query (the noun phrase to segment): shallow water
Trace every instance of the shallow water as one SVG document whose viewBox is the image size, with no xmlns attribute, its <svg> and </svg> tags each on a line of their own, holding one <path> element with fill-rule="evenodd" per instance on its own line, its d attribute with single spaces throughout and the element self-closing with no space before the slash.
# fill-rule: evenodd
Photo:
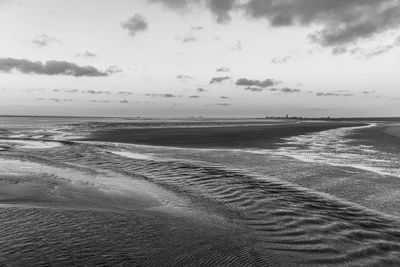
<svg viewBox="0 0 400 267">
<path fill-rule="evenodd" d="M 218 149 L 185 149 L 92 142 L 61 143 L 58 147 L 33 147 L 15 146 L 0 152 L 0 182 L 8 193 L 2 192 L 0 211 L 0 263 L 15 265 L 92 265 L 96 264 L 149 265 L 201 265 L 250 266 L 371 265 L 400 265 L 400 225 L 393 196 L 386 202 L 382 198 L 398 185 L 396 176 L 360 168 L 344 160 L 337 165 L 335 157 L 339 151 L 345 155 L 357 147 L 351 134 L 340 129 L 286 140 L 274 150 Z M 362 165 L 371 164 L 363 153 L 357 160 Z M 312 160 L 298 161 L 305 150 Z M 374 150 L 375 155 L 380 155 L 374 146 L 358 148 Z M 337 145 L 339 150 L 333 151 L 331 147 Z M 386 189 L 380 195 L 377 188 Z M 351 161 L 354 157 L 342 157 Z M 388 184 L 381 185 L 384 179 Z"/>
</svg>

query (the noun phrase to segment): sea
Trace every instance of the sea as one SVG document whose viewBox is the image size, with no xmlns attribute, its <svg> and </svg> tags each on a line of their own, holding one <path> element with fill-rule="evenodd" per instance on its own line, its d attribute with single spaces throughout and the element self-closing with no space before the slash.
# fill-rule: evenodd
<svg viewBox="0 0 400 267">
<path fill-rule="evenodd" d="M 137 143 L 90 140 L 92 132 L 116 127 L 131 130 L 147 128 L 180 128 L 229 127 L 245 127 L 302 123 L 297 121 L 255 119 L 153 118 L 19 117 L 0 117 L 0 266 L 91 266 L 95 265 L 140 266 L 400 266 L 400 137 L 388 133 L 387 129 L 400 129 L 399 121 L 374 119 L 362 121 L 362 125 L 343 127 L 278 138 L 271 144 L 255 147 L 171 146 Z"/>
</svg>

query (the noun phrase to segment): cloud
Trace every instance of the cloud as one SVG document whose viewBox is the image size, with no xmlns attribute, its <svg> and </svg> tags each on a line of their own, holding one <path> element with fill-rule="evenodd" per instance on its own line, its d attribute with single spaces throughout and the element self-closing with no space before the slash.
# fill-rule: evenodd
<svg viewBox="0 0 400 267">
<path fill-rule="evenodd" d="M 109 103 L 112 101 L 106 100 L 90 100 L 90 102 L 97 103 Z"/>
<path fill-rule="evenodd" d="M 338 47 L 334 47 L 332 50 L 332 54 L 335 55 L 340 55 L 348 52 L 348 49 L 346 47 L 340 46 Z"/>
<path fill-rule="evenodd" d="M 183 81 L 192 80 L 193 78 L 191 76 L 187 75 L 178 75 L 175 77 L 179 80 Z"/>
<path fill-rule="evenodd" d="M 53 89 L 53 92 L 57 92 L 72 93 L 77 93 L 80 91 L 77 89 Z"/>
<path fill-rule="evenodd" d="M 129 96 L 133 94 L 132 92 L 126 91 L 119 91 L 118 94 L 120 95 Z"/>
<path fill-rule="evenodd" d="M 244 90 L 246 90 L 254 92 L 260 92 L 264 90 L 263 88 L 257 87 L 245 87 Z"/>
<path fill-rule="evenodd" d="M 182 38 L 181 42 L 184 43 L 193 42 L 198 40 L 196 37 L 192 36 L 187 36 L 183 38 Z"/>
<path fill-rule="evenodd" d="M 381 45 L 367 49 L 362 49 L 358 47 L 357 47 L 350 49 L 346 48 L 348 47 L 342 46 L 334 47 L 332 50 L 332 54 L 335 55 L 339 55 L 347 53 L 348 54 L 354 55 L 358 55 L 359 57 L 360 58 L 369 59 L 369 58 L 384 54 L 390 51 L 400 45 L 400 37 L 398 37 L 394 39 L 392 43 L 385 45 Z"/>
<path fill-rule="evenodd" d="M 92 58 L 96 57 L 99 55 L 89 52 L 90 51 L 86 51 L 82 53 L 79 53 L 75 54 L 75 58 L 76 57 Z"/>
<path fill-rule="evenodd" d="M 216 68 L 216 72 L 230 72 L 231 70 L 229 68 L 225 67 L 221 67 L 217 69 Z"/>
<path fill-rule="evenodd" d="M 146 96 L 155 97 L 171 98 L 172 98 L 179 97 L 173 94 L 167 93 L 164 94 L 146 94 Z"/>
<path fill-rule="evenodd" d="M 100 71 L 92 66 L 79 66 L 74 63 L 63 61 L 54 61 L 56 60 L 47 61 L 43 64 L 42 62 L 38 61 L 32 61 L 24 59 L 4 58 L 0 58 L 0 72 L 10 73 L 14 70 L 18 71 L 25 74 L 55 75 L 65 75 L 78 77 L 87 76 L 91 77 L 98 76 L 107 76 L 108 73 Z"/>
<path fill-rule="evenodd" d="M 248 16 L 255 18 L 264 18 L 268 20 L 272 26 L 280 26 L 301 25 L 303 26 L 316 25 L 320 26 L 320 30 L 310 35 L 311 39 L 323 45 L 329 46 L 334 45 L 352 42 L 357 40 L 371 37 L 376 34 L 389 29 L 394 29 L 398 27 L 400 22 L 400 8 L 398 0 L 383 0 L 379 1 L 369 0 L 341 0 L 337 1 L 325 0 L 304 0 L 300 1 L 296 0 L 277 1 L 269 0 L 251 0 L 242 7 Z"/>
<path fill-rule="evenodd" d="M 39 88 L 30 88 L 25 90 L 25 91 L 30 92 L 45 91 L 46 89 L 41 87 Z"/>
<path fill-rule="evenodd" d="M 200 26 L 191 26 L 191 30 L 194 31 L 200 31 L 204 29 L 204 27 Z"/>
<path fill-rule="evenodd" d="M 295 89 L 286 87 L 284 88 L 277 89 L 277 90 L 282 92 L 285 93 L 297 93 L 302 91 L 299 89 Z M 275 90 L 271 90 L 274 88 L 270 89 L 270 91 L 277 91 Z"/>
<path fill-rule="evenodd" d="M 211 84 L 220 83 L 226 80 L 228 80 L 231 78 L 228 76 L 225 76 L 221 77 L 215 77 L 211 78 L 210 83 Z"/>
<path fill-rule="evenodd" d="M 58 39 L 53 37 L 51 37 L 45 34 L 43 34 L 36 36 L 32 41 L 32 43 L 38 46 L 43 47 L 49 45 L 53 43 L 60 43 L 62 42 Z"/>
<path fill-rule="evenodd" d="M 108 94 L 108 95 L 112 93 L 109 91 L 104 91 L 88 90 L 82 90 L 81 92 L 83 93 L 95 95 L 104 94 Z"/>
<path fill-rule="evenodd" d="M 196 98 L 197 99 L 201 97 L 196 95 L 192 95 L 188 97 L 191 98 Z"/>
<path fill-rule="evenodd" d="M 369 51 L 364 54 L 365 58 L 369 58 L 383 54 L 388 52 L 394 48 L 394 45 L 386 45 L 384 46 L 380 46 L 376 47 Z"/>
<path fill-rule="evenodd" d="M 231 16 L 229 15 L 229 11 L 233 8 L 236 1 L 234 0 L 209 0 L 208 3 L 210 9 L 216 16 L 216 18 L 217 22 L 221 23 L 225 23 L 230 21 L 231 20 Z"/>
<path fill-rule="evenodd" d="M 232 50 L 241 51 L 242 49 L 242 45 L 241 41 L 236 41 L 236 42 L 235 44 L 228 47 L 228 48 Z"/>
<path fill-rule="evenodd" d="M 238 79 L 235 84 L 239 86 L 253 87 L 253 86 L 265 88 L 268 87 L 278 84 L 279 82 L 272 79 L 265 79 L 264 81 L 247 79 L 245 78 L 240 78 L 242 79 Z"/>
<path fill-rule="evenodd" d="M 231 20 L 230 12 L 238 10 L 242 11 L 248 18 L 253 19 L 267 20 L 272 27 L 291 26 L 311 26 L 319 28 L 317 31 L 310 34 L 310 39 L 324 46 L 331 46 L 359 41 L 360 40 L 369 38 L 388 30 L 396 30 L 400 25 L 400 5 L 398 0 L 250 0 L 246 1 L 236 0 L 209 0 L 205 1 L 191 0 L 149 0 L 147 1 L 163 3 L 165 6 L 180 10 L 187 10 L 191 8 L 202 6 L 206 8 L 215 15 L 218 22 L 223 23 Z"/>
<path fill-rule="evenodd" d="M 355 94 L 344 92 L 346 91 L 337 91 L 333 92 L 322 92 L 316 93 L 316 96 L 323 96 L 321 97 L 328 96 L 342 96 L 346 97 L 348 96 L 352 96 Z"/>
<path fill-rule="evenodd" d="M 400 46 L 400 36 L 396 37 L 395 41 L 394 42 L 395 47 L 396 46 Z"/>
<path fill-rule="evenodd" d="M 270 91 L 274 92 L 291 93 L 297 93 L 302 91 L 299 89 L 297 89 L 285 87 L 286 88 L 273 88 L 267 89 Z M 264 90 L 267 90 L 264 86 L 264 88 L 260 87 L 250 86 L 243 89 L 246 90 L 253 92 L 260 92 Z M 268 87 L 267 85 L 266 87 Z"/>
<path fill-rule="evenodd" d="M 207 90 L 203 88 L 197 88 L 197 91 L 201 93 L 202 92 L 206 92 Z"/>
<path fill-rule="evenodd" d="M 229 97 L 225 96 L 220 96 L 220 99 L 229 99 Z"/>
<path fill-rule="evenodd" d="M 111 67 L 107 68 L 105 72 L 112 75 L 112 74 L 119 73 L 123 72 L 123 71 L 120 67 L 113 65 L 114 66 L 109 66 Z"/>
<path fill-rule="evenodd" d="M 272 58 L 271 63 L 275 64 L 279 64 L 286 63 L 292 58 L 290 56 L 286 56 L 281 58 L 277 57 Z"/>
<path fill-rule="evenodd" d="M 214 105 L 221 106 L 226 106 L 224 107 L 229 106 L 232 104 L 226 103 L 217 103 Z"/>
<path fill-rule="evenodd" d="M 120 103 L 126 104 L 130 102 L 127 100 L 122 100 L 121 99 Z"/>
<path fill-rule="evenodd" d="M 370 90 L 372 91 L 363 91 L 362 94 L 365 95 L 371 94 L 375 92 L 376 91 Z"/>
<path fill-rule="evenodd" d="M 133 16 L 125 22 L 124 22 L 121 24 L 122 28 L 128 31 L 130 35 L 130 36 L 134 37 L 138 32 L 143 32 L 147 30 L 148 28 L 148 24 L 143 16 L 139 14 L 136 14 Z"/>
<path fill-rule="evenodd" d="M 37 100 L 42 101 L 51 101 L 59 103 L 62 102 L 71 102 L 74 100 L 70 99 L 66 99 L 50 98 L 37 98 Z"/>
<path fill-rule="evenodd" d="M 199 5 L 205 7 L 211 11 L 214 15 L 218 23 L 225 23 L 231 21 L 231 17 L 228 12 L 235 6 L 236 0 L 209 0 L 205 1 L 191 0 L 147 0 L 150 2 L 161 3 L 165 6 L 171 8 L 181 11 L 186 11 L 192 8 L 198 8 Z"/>
</svg>

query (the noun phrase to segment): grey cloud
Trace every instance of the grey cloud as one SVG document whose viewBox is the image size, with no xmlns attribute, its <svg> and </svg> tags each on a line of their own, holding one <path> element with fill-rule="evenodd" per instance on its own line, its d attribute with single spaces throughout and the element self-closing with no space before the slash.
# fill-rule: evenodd
<svg viewBox="0 0 400 267">
<path fill-rule="evenodd" d="M 332 50 L 332 54 L 337 55 L 343 54 L 347 52 L 348 51 L 346 47 L 341 46 L 339 47 L 334 47 Z"/>
<path fill-rule="evenodd" d="M 373 36 L 375 34 L 388 29 L 396 28 L 400 23 L 400 8 L 398 0 L 383 0 L 379 1 L 371 0 L 343 0 L 338 1 L 326 0 L 304 0 L 300 1 L 296 0 L 279 1 L 267 0 L 250 0 L 244 7 L 246 14 L 254 18 L 265 18 L 269 20 L 273 26 L 294 25 L 303 25 L 307 26 L 313 24 L 319 25 L 323 28 L 310 36 L 312 40 L 324 45 L 334 45 L 346 43 Z"/>
<path fill-rule="evenodd" d="M 204 29 L 204 27 L 200 26 L 191 26 L 191 30 L 194 31 L 200 31 Z"/>
<path fill-rule="evenodd" d="M 230 72 L 230 69 L 226 67 L 221 67 L 217 69 L 216 68 L 216 72 Z"/>
<path fill-rule="evenodd" d="M 211 78 L 210 83 L 211 84 L 220 83 L 226 80 L 229 80 L 230 78 L 229 76 L 226 76 L 222 77 L 215 77 Z"/>
<path fill-rule="evenodd" d="M 71 93 L 78 93 L 79 90 L 77 89 L 53 89 L 54 92 L 58 92 Z"/>
<path fill-rule="evenodd" d="M 239 86 L 243 86 L 252 87 L 254 86 L 263 88 L 272 86 L 277 84 L 280 83 L 272 79 L 265 79 L 264 81 L 256 80 L 252 80 L 244 78 L 240 78 L 242 79 L 238 79 L 235 84 Z"/>
<path fill-rule="evenodd" d="M 134 37 L 138 32 L 142 32 L 147 30 L 148 28 L 148 24 L 143 16 L 139 14 L 136 14 L 133 16 L 125 22 L 124 21 L 121 25 L 123 29 L 127 30 L 132 37 Z"/>
<path fill-rule="evenodd" d="M 290 59 L 292 57 L 288 56 L 286 56 L 281 58 L 277 57 L 272 58 L 271 63 L 278 64 L 287 63 Z"/>
<path fill-rule="evenodd" d="M 232 104 L 226 103 L 217 103 L 214 105 L 221 106 L 229 106 Z"/>
<path fill-rule="evenodd" d="M 299 89 L 297 89 L 285 87 L 286 88 L 271 88 L 267 90 L 274 92 L 291 93 L 298 93 L 302 91 Z M 266 86 L 263 87 L 265 88 L 260 87 L 250 86 L 243 89 L 254 92 L 260 92 L 267 89 L 265 89 Z"/>
<path fill-rule="evenodd" d="M 277 89 L 280 91 L 284 93 L 297 93 L 302 91 L 299 89 L 295 89 L 286 87 L 284 88 Z"/>
<path fill-rule="evenodd" d="M 179 97 L 173 94 L 167 93 L 164 94 L 146 94 L 146 96 L 155 97 L 171 98 L 172 98 Z"/>
<path fill-rule="evenodd" d="M 229 46 L 229 49 L 234 50 L 241 51 L 242 49 L 242 45 L 241 41 L 237 41 L 234 45 Z"/>
<path fill-rule="evenodd" d="M 197 91 L 200 92 L 206 92 L 207 90 L 203 88 L 197 88 Z"/>
<path fill-rule="evenodd" d="M 95 95 L 104 94 L 108 94 L 109 96 L 110 92 L 111 91 L 104 91 L 88 90 L 82 90 L 81 92 L 83 93 Z"/>
<path fill-rule="evenodd" d="M 114 66 L 109 66 L 111 67 L 107 68 L 105 72 L 112 75 L 112 74 L 119 73 L 123 72 L 123 71 L 120 67 L 113 65 Z"/>
<path fill-rule="evenodd" d="M 97 54 L 92 53 L 88 51 L 84 51 L 86 52 L 80 53 L 75 54 L 75 58 L 76 57 L 92 58 L 97 57 Z"/>
<path fill-rule="evenodd" d="M 181 42 L 184 43 L 193 42 L 198 40 L 196 37 L 192 36 L 187 36 L 183 38 L 182 38 Z"/>
<path fill-rule="evenodd" d="M 112 101 L 106 100 L 90 100 L 90 102 L 97 103 L 109 103 Z"/>
<path fill-rule="evenodd" d="M 254 92 L 260 92 L 264 90 L 263 88 L 257 87 L 247 87 L 243 89 L 246 90 Z"/>
<path fill-rule="evenodd" d="M 36 36 L 32 41 L 32 43 L 38 46 L 42 46 L 40 47 L 46 46 L 52 43 L 60 43 L 61 41 L 59 39 L 49 36 L 45 34 L 43 34 Z"/>
<path fill-rule="evenodd" d="M 132 95 L 132 92 L 126 91 L 119 91 L 118 94 L 121 95 L 128 96 Z"/>
<path fill-rule="evenodd" d="M 229 97 L 224 96 L 220 96 L 220 99 L 229 99 Z"/>
<path fill-rule="evenodd" d="M 62 102 L 71 102 L 74 100 L 70 99 L 66 99 L 50 98 L 37 98 L 37 100 L 44 101 L 51 101 L 59 103 Z"/>
<path fill-rule="evenodd" d="M 225 23 L 230 21 L 231 19 L 231 15 L 230 17 L 229 12 L 234 6 L 236 1 L 234 0 L 209 0 L 208 3 L 210 9 L 216 16 L 217 22 L 221 23 Z"/>
<path fill-rule="evenodd" d="M 396 47 L 396 40 L 391 44 L 378 46 L 368 49 L 355 48 L 349 49 L 348 48 L 343 46 L 335 47 L 332 50 L 332 54 L 335 55 L 339 55 L 347 53 L 347 54 L 356 55 L 360 58 L 363 59 L 368 59 L 379 55 L 384 54 L 390 51 Z"/>
<path fill-rule="evenodd" d="M 218 22 L 226 22 L 231 19 L 230 12 L 234 10 L 242 10 L 249 18 L 256 19 L 265 19 L 274 27 L 299 25 L 304 26 L 314 25 L 321 28 L 318 31 L 311 34 L 310 39 L 322 45 L 330 46 L 348 43 L 368 38 L 387 30 L 396 30 L 400 25 L 400 5 L 398 0 L 250 0 L 246 1 L 234 0 L 208 0 L 204 1 L 192 0 L 148 0 L 152 2 L 160 2 L 170 7 L 178 9 L 187 9 L 193 6 L 202 6 L 204 2 L 206 7 L 216 16 Z"/>
<path fill-rule="evenodd" d="M 395 39 L 394 44 L 396 46 L 400 46 L 400 36 L 399 36 Z"/>
<path fill-rule="evenodd" d="M 31 88 L 29 89 L 24 90 L 28 92 L 29 92 L 44 91 L 47 89 L 43 88 Z"/>
<path fill-rule="evenodd" d="M 130 102 L 127 100 L 122 100 L 121 99 L 120 103 L 126 104 Z"/>
<path fill-rule="evenodd" d="M 392 45 L 384 45 L 386 46 L 382 46 L 376 47 L 373 49 L 364 54 L 365 58 L 369 58 L 383 54 L 388 52 L 394 48 L 394 46 Z"/>
<path fill-rule="evenodd" d="M 187 9 L 193 5 L 194 4 L 200 3 L 193 0 L 148 0 L 148 2 L 158 3 L 162 3 L 164 6 L 175 9 L 179 10 L 183 10 Z"/>
<path fill-rule="evenodd" d="M 185 81 L 193 79 L 191 76 L 187 75 L 177 75 L 176 77 L 178 80 Z"/>
<path fill-rule="evenodd" d="M 316 93 L 316 96 L 352 96 L 355 94 L 350 93 L 335 91 L 337 92 L 322 92 Z"/>
<path fill-rule="evenodd" d="M 200 96 L 194 95 L 188 97 L 191 98 L 197 98 L 195 99 L 200 98 Z"/>
<path fill-rule="evenodd" d="M 231 21 L 231 17 L 228 12 L 233 8 L 236 3 L 236 0 L 208 0 L 204 1 L 192 0 L 148 0 L 149 2 L 162 3 L 164 6 L 179 10 L 179 11 L 186 10 L 193 8 L 197 8 L 199 6 L 205 6 L 215 15 L 216 19 L 219 23 L 223 23 Z"/>
<path fill-rule="evenodd" d="M 375 92 L 373 91 L 363 91 L 362 94 L 365 95 L 371 94 Z"/>
<path fill-rule="evenodd" d="M 4 58 L 0 58 L 0 71 L 8 73 L 14 70 L 18 71 L 25 74 L 57 75 L 66 75 L 78 77 L 87 76 L 91 77 L 98 76 L 107 76 L 108 73 L 100 71 L 92 66 L 79 66 L 74 63 L 63 61 L 57 61 L 53 60 L 43 63 L 39 61 L 32 61 L 24 59 Z"/>
</svg>

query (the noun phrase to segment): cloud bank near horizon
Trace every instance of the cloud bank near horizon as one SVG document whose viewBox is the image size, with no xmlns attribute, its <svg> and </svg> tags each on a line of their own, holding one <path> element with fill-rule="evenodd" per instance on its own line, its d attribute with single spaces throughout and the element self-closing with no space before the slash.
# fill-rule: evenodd
<svg viewBox="0 0 400 267">
<path fill-rule="evenodd" d="M 59 61 L 53 60 L 43 63 L 39 61 L 33 61 L 25 59 L 5 58 L 0 58 L 0 71 L 2 72 L 9 73 L 13 71 L 17 71 L 26 74 L 51 75 L 65 75 L 79 77 L 86 76 L 90 77 L 103 76 L 107 76 L 110 74 L 107 72 L 103 72 L 92 66 L 80 66 L 74 63 L 65 61 Z"/>
</svg>

